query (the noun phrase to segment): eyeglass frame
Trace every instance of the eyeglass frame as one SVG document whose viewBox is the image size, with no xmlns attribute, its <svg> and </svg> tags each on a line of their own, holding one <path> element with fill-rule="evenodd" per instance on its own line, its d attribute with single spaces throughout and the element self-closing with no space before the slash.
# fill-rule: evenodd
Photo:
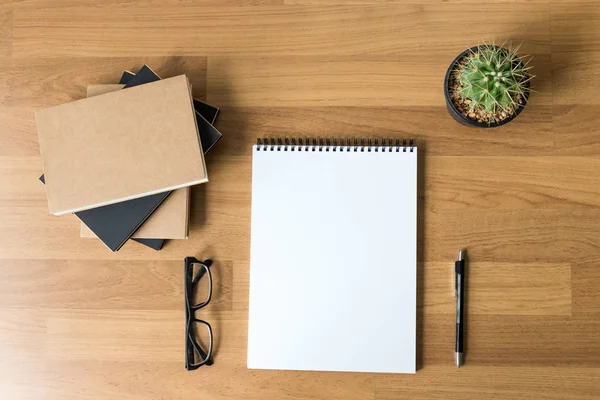
<svg viewBox="0 0 600 400">
<path fill-rule="evenodd" d="M 186 320 L 185 355 L 185 368 L 189 371 L 197 369 L 204 365 L 212 365 L 213 334 L 211 325 L 207 322 L 195 317 L 195 311 L 205 307 L 209 304 L 212 298 L 212 291 L 213 287 L 212 276 L 210 269 L 213 261 L 209 259 L 204 261 L 200 261 L 194 257 L 186 257 L 184 260 L 184 289 Z M 196 305 L 192 305 L 192 297 L 194 287 L 206 273 L 208 275 L 209 283 L 209 291 L 207 300 Z M 206 353 L 194 339 L 194 322 L 205 325 L 209 333 L 209 347 Z M 194 364 L 194 350 L 204 360 Z M 196 263 L 201 266 L 193 278 L 193 267 Z"/>
</svg>

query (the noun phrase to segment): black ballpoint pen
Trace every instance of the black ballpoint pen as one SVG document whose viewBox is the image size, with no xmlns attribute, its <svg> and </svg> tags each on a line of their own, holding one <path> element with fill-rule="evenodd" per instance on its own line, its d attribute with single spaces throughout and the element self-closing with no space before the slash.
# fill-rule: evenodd
<svg viewBox="0 0 600 400">
<path fill-rule="evenodd" d="M 455 262 L 455 295 L 457 299 L 456 328 L 456 343 L 455 348 L 456 366 L 459 367 L 463 364 L 463 334 L 464 320 L 463 316 L 464 312 L 464 301 L 465 287 L 464 283 L 465 279 L 465 250 L 460 250 L 458 256 L 458 261 Z"/>
</svg>

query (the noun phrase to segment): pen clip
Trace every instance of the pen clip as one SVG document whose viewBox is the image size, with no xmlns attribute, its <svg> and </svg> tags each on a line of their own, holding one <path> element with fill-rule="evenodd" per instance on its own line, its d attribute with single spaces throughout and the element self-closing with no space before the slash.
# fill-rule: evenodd
<svg viewBox="0 0 600 400">
<path fill-rule="evenodd" d="M 456 270 L 456 266 L 455 264 L 454 271 L 454 297 L 457 297 L 458 285 L 458 274 Z"/>
<path fill-rule="evenodd" d="M 460 274 L 464 273 L 465 251 L 466 250 L 461 250 L 458 254 L 458 259 L 454 264 L 455 279 L 454 284 L 454 297 L 458 297 L 458 282 L 460 278 Z"/>
</svg>

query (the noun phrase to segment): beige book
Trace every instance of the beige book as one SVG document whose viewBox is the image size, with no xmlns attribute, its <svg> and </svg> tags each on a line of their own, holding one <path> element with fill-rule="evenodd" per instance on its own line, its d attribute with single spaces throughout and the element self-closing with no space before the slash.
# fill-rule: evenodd
<svg viewBox="0 0 600 400">
<path fill-rule="evenodd" d="M 81 211 L 206 182 L 208 178 L 196 123 L 189 83 L 185 75 L 179 76 L 100 95 L 53 107 L 36 111 L 36 121 L 46 183 L 49 213 L 57 215 Z"/>
<path fill-rule="evenodd" d="M 164 239 L 186 239 L 188 236 L 188 232 L 190 188 L 186 187 L 172 192 L 150 216 L 146 220 L 141 227 L 137 229 L 131 238 Z M 87 97 L 90 97 L 103 94 L 122 89 L 124 85 L 120 84 L 91 84 L 87 86 Z M 80 236 L 86 238 L 97 238 L 94 232 L 81 221 L 81 227 Z"/>
<path fill-rule="evenodd" d="M 86 96 L 91 97 L 100 95 L 108 93 L 114 92 L 121 89 L 126 85 L 123 84 L 87 84 L 87 91 Z"/>
</svg>

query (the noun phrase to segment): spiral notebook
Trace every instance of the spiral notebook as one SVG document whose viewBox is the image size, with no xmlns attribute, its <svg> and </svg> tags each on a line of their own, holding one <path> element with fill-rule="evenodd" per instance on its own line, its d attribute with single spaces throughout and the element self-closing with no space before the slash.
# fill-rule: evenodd
<svg viewBox="0 0 600 400">
<path fill-rule="evenodd" d="M 253 146 L 250 281 L 247 367 L 258 369 L 415 373 L 416 364 L 417 149 L 412 142 L 396 140 L 262 139 Z"/>
</svg>

